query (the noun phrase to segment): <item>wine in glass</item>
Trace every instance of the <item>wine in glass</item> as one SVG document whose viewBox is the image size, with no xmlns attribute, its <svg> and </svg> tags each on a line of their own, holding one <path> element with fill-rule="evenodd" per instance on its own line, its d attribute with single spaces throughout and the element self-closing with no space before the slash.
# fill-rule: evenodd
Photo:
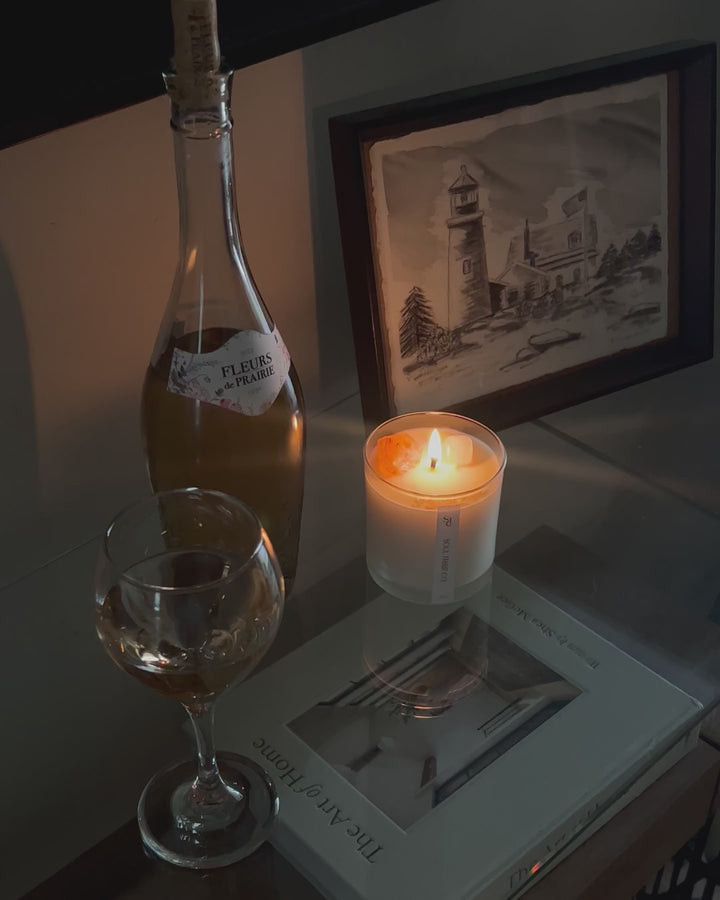
<svg viewBox="0 0 720 900">
<path fill-rule="evenodd" d="M 197 744 L 197 758 L 170 766 L 153 777 L 142 792 L 138 806 L 138 820 L 144 844 L 163 859 L 180 866 L 205 869 L 227 865 L 248 855 L 266 839 L 276 819 L 279 800 L 270 776 L 253 761 L 238 754 L 214 751 L 212 714 L 217 696 L 250 674 L 275 639 L 284 606 L 284 580 L 271 544 L 254 511 L 237 499 L 220 492 L 189 488 L 162 492 L 122 510 L 108 527 L 100 551 L 95 580 L 96 631 L 106 652 L 120 668 L 164 696 L 180 701 L 190 716 Z"/>
</svg>

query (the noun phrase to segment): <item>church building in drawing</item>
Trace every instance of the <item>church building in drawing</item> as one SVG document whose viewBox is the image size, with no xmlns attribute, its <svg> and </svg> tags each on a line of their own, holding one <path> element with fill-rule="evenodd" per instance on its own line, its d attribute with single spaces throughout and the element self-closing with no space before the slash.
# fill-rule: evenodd
<svg viewBox="0 0 720 900">
<path fill-rule="evenodd" d="M 538 300 L 551 293 L 558 301 L 570 295 L 580 295 L 587 291 L 588 282 L 597 270 L 598 242 L 596 220 L 588 208 L 587 190 L 583 189 L 562 204 L 563 217 L 555 221 L 532 226 L 526 220 L 523 234 L 512 237 L 507 256 L 506 267 L 497 278 L 505 287 L 503 306 L 510 307 Z"/>
</svg>

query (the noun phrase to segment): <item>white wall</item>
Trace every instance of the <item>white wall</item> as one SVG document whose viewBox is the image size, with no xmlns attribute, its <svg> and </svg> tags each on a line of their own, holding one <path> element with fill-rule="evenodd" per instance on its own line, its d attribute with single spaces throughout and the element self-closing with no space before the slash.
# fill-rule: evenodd
<svg viewBox="0 0 720 900">
<path fill-rule="evenodd" d="M 23 802 L 21 813 L 0 821 L 0 894 L 10 900 L 130 816 L 141 784 L 169 754 L 181 715 L 116 672 L 95 645 L 89 591 L 96 536 L 118 507 L 147 490 L 137 419 L 140 384 L 174 272 L 177 218 L 167 99 L 160 98 L 0 150 L 0 379 L 6 396 L 0 434 L 0 612 L 5 690 L 0 709 L 6 732 L 0 745 L 0 780 L 4 805 Z M 720 39 L 720 5 L 706 0 L 543 0 L 501 4 L 478 0 L 446 0 L 236 73 L 233 98 L 238 199 L 245 246 L 258 283 L 294 357 L 312 411 L 317 412 L 355 394 L 357 387 L 327 138 L 327 117 L 340 113 L 678 39 Z M 310 467 L 300 582 L 308 583 L 358 550 L 357 511 L 361 475 L 354 456 L 363 432 L 355 398 L 349 418 L 323 417 L 309 436 L 316 455 Z M 37 783 L 29 801 L 15 773 L 26 766 Z M 328 549 L 329 522 L 336 542 Z M 47 833 L 37 833 L 40 815 Z"/>
</svg>

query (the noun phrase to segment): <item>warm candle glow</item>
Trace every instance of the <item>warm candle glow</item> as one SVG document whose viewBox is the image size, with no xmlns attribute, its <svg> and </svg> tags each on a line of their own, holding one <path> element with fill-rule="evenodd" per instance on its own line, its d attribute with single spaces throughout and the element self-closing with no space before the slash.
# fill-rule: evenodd
<svg viewBox="0 0 720 900">
<path fill-rule="evenodd" d="M 366 558 L 371 577 L 390 594 L 413 602 L 439 604 L 467 598 L 486 583 L 494 555 L 498 513 L 505 460 L 505 449 L 497 436 L 480 423 L 453 414 L 429 412 L 402 415 L 382 424 L 368 437 L 365 448 L 366 520 Z"/>
<path fill-rule="evenodd" d="M 442 445 L 440 436 L 437 429 L 433 429 L 428 442 L 427 457 L 430 470 L 435 470 L 438 462 L 442 455 Z"/>
</svg>

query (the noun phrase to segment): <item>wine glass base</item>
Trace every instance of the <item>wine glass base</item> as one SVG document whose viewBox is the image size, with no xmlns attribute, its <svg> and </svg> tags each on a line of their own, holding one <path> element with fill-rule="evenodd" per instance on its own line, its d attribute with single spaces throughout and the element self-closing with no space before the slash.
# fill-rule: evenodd
<svg viewBox="0 0 720 900">
<path fill-rule="evenodd" d="M 269 775 L 251 759 L 234 753 L 218 752 L 217 757 L 218 766 L 224 782 L 244 794 L 246 801 L 237 818 L 222 828 L 200 834 L 178 828 L 172 808 L 172 799 L 178 790 L 190 785 L 197 774 L 197 762 L 193 760 L 184 761 L 161 771 L 150 780 L 143 791 L 138 804 L 138 821 L 143 841 L 146 847 L 163 860 L 182 867 L 197 869 L 209 869 L 227 866 L 248 856 L 267 839 L 277 818 L 279 802 L 274 785 Z"/>
</svg>

